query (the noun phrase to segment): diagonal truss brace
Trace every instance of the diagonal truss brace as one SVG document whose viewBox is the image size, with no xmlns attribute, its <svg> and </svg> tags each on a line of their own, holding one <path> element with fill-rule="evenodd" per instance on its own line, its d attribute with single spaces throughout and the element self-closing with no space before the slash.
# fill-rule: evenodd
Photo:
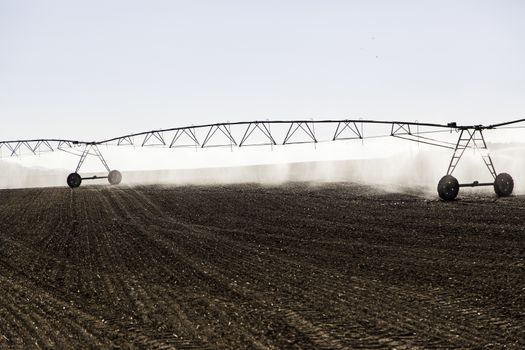
<svg viewBox="0 0 525 350">
<path fill-rule="evenodd" d="M 36 140 L 34 141 L 25 141 L 9 142 L 0 144 L 0 148 L 5 146 L 10 153 L 9 154 L 10 157 L 14 157 L 21 156 L 24 148 L 28 150 L 35 155 L 42 152 L 55 152 L 49 141 L 45 140 Z"/>
<path fill-rule="evenodd" d="M 239 144 L 239 148 L 240 147 L 244 145 L 247 145 L 246 142 L 253 132 L 258 129 L 269 141 L 271 145 L 277 145 L 277 144 L 271 133 L 270 127 L 269 127 L 268 123 L 260 122 L 256 121 L 256 122 L 249 123 Z M 268 146 L 268 143 L 263 144 Z"/>
<path fill-rule="evenodd" d="M 457 142 L 446 174 L 451 176 L 463 156 L 467 148 L 472 148 L 479 151 L 485 165 L 494 179 L 496 178 L 497 174 L 494 164 L 488 150 L 484 137 L 483 132 L 481 128 L 474 129 L 461 129 L 459 138 Z"/>
<path fill-rule="evenodd" d="M 282 144 L 284 145 L 289 144 L 311 143 L 309 142 L 317 143 L 318 141 L 316 138 L 314 129 L 313 122 L 311 127 L 308 122 L 291 122 L 290 126 Z M 310 141 L 305 141 L 289 142 L 292 137 L 299 128 L 312 140 Z"/>
<path fill-rule="evenodd" d="M 229 127 L 229 124 L 216 124 L 210 126 L 207 134 L 203 142 L 202 143 L 201 148 L 204 148 L 210 141 L 217 131 L 221 131 L 224 136 L 230 141 L 230 146 L 232 145 L 237 146 L 237 143 L 234 138 Z"/>
<path fill-rule="evenodd" d="M 81 155 L 80 154 L 80 159 L 75 171 L 75 173 L 78 173 L 84 162 L 87 156 L 89 155 L 98 157 L 101 162 L 109 173 L 110 169 L 108 165 L 98 147 L 96 144 L 86 144 L 84 149 Z"/>
<path fill-rule="evenodd" d="M 350 122 L 344 121 L 338 123 L 332 141 L 339 140 L 363 139 L 362 131 L 360 131 L 356 123 L 357 122 Z M 342 133 L 346 130 L 350 130 L 355 136 L 349 137 L 341 137 Z"/>
<path fill-rule="evenodd" d="M 391 136 L 400 135 L 398 134 L 405 135 L 412 135 L 410 124 L 402 123 L 392 123 L 391 128 Z"/>
<path fill-rule="evenodd" d="M 198 147 L 201 145 L 200 144 L 197 138 L 196 133 L 194 128 L 185 128 L 181 129 L 177 129 L 175 134 L 170 144 L 169 148 L 181 147 L 185 147 L 190 146 Z M 195 144 L 191 145 L 176 145 L 176 143 L 180 138 L 180 137 L 184 135 L 185 135 Z"/>
<path fill-rule="evenodd" d="M 445 148 L 454 150 L 457 144 L 425 136 L 422 134 L 432 134 L 438 131 L 419 132 L 419 128 L 414 132 L 412 129 L 410 124 L 406 123 L 400 123 L 394 122 L 391 126 L 391 131 L 390 136 L 401 139 L 409 141 L 417 142 L 419 144 L 423 144 Z"/>
<path fill-rule="evenodd" d="M 151 143 L 148 144 L 148 141 L 150 141 L 150 139 L 156 139 L 161 145 L 165 146 L 167 144 L 166 143 L 161 132 L 157 131 L 154 131 L 147 133 L 144 138 L 142 145 L 142 147 L 150 145 L 156 145 Z"/>
<path fill-rule="evenodd" d="M 117 144 L 118 146 L 125 145 L 130 145 L 130 146 L 134 145 L 134 144 L 133 140 L 131 136 L 126 136 L 117 140 Z"/>
</svg>

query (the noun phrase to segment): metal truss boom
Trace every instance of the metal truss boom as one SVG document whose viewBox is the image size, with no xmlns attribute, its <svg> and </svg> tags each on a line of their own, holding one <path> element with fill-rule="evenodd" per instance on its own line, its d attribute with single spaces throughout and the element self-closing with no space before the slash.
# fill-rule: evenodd
<svg viewBox="0 0 525 350">
<path fill-rule="evenodd" d="M 457 131 L 462 133 L 469 130 L 480 136 L 483 130 L 499 128 L 518 123 L 525 122 L 525 118 L 487 126 L 479 125 L 468 125 L 464 126 L 453 123 L 443 124 L 400 121 L 389 121 L 354 119 L 335 119 L 313 120 L 299 119 L 297 120 L 262 120 L 205 124 L 154 130 L 124 135 L 99 141 L 93 141 L 89 142 L 65 139 L 35 139 L 4 141 L 0 141 L 0 156 L 9 157 L 19 157 L 26 153 L 37 154 L 58 150 L 82 155 L 84 150 L 78 147 L 103 145 L 126 146 L 156 146 L 173 148 L 180 147 L 197 147 L 201 148 L 222 146 L 239 147 L 258 145 L 285 145 L 301 143 L 314 143 L 330 141 L 361 139 L 383 137 L 394 137 L 410 141 L 457 150 L 458 145 L 453 143 L 430 137 L 428 135 L 443 132 Z M 364 126 L 383 125 L 389 128 L 389 132 L 379 135 L 364 137 Z M 330 136 L 324 139 L 316 131 L 316 126 L 324 126 L 333 127 Z M 475 139 L 465 145 L 469 148 L 479 148 L 475 143 L 485 141 Z M 198 133 L 199 129 L 204 137 L 199 138 Z M 275 129 L 282 132 L 281 139 Z M 258 141 L 253 140 L 258 133 Z M 419 132 L 420 127 L 427 129 Z M 96 153 L 94 147 L 89 148 Z M 7 151 L 2 154 L 2 148 Z"/>
</svg>

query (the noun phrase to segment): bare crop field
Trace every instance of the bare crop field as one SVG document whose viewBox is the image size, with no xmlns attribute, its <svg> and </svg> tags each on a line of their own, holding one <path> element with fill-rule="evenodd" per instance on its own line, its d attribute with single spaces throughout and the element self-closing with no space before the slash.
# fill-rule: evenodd
<svg viewBox="0 0 525 350">
<path fill-rule="evenodd" d="M 157 186 L 127 187 L 88 186 L 73 190 L 62 188 L 0 190 L 0 348 L 144 348 L 161 349 L 244 348 L 297 349 L 398 348 L 525 348 L 525 197 L 497 199 L 491 195 L 462 195 L 462 199 L 448 203 L 407 193 L 383 193 L 367 187 L 347 184 L 318 185 L 291 184 L 269 187 L 250 185 L 162 187 Z"/>
</svg>

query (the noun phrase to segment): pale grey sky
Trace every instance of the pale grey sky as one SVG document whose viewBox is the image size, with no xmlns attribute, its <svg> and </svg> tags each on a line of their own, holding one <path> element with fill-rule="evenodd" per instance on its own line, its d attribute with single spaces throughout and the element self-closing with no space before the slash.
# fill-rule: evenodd
<svg viewBox="0 0 525 350">
<path fill-rule="evenodd" d="M 39 137 L 63 137 L 83 139 L 96 139 L 155 128 L 212 122 L 260 119 L 351 117 L 416 120 L 437 122 L 488 123 L 525 117 L 525 0 L 469 1 L 310 1 L 274 0 L 254 1 L 50 1 L 0 0 L 0 139 Z"/>
</svg>

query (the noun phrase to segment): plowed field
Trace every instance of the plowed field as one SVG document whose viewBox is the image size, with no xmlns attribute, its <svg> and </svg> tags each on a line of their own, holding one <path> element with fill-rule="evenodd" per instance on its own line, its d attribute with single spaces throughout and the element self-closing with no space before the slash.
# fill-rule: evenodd
<svg viewBox="0 0 525 350">
<path fill-rule="evenodd" d="M 494 347 L 525 348 L 525 198 L 517 197 L 497 200 L 490 194 L 484 197 L 462 196 L 462 200 L 446 203 L 413 195 L 372 192 L 369 188 L 340 184 L 313 187 L 299 184 L 264 188 L 256 185 L 200 187 L 82 187 L 76 190 L 53 188 L 0 191 L 0 348 L 90 348 L 95 347 L 200 349 L 205 348 L 314 348 L 335 349 L 358 348 L 447 348 Z"/>
</svg>

